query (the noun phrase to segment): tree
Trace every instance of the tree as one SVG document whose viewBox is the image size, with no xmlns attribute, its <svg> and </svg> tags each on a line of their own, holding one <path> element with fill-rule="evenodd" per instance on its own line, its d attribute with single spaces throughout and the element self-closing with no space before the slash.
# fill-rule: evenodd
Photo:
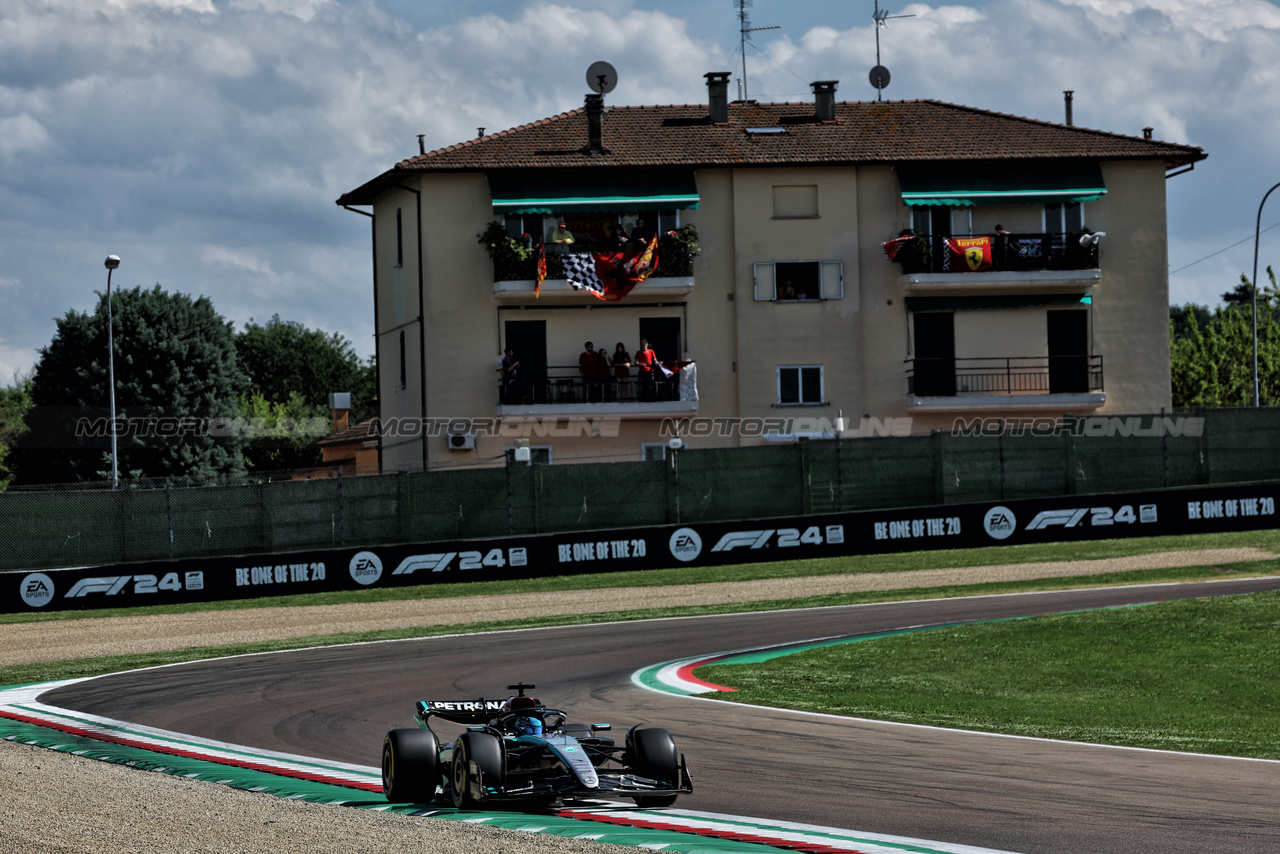
<svg viewBox="0 0 1280 854">
<path fill-rule="evenodd" d="M 335 392 L 350 392 L 352 397 L 351 419 L 353 423 L 376 416 L 376 378 L 372 361 L 362 362 L 349 341 L 342 334 L 310 329 L 298 322 L 282 320 L 275 315 L 264 326 L 251 321 L 236 337 L 236 348 L 241 364 L 250 376 L 253 388 L 272 404 L 287 404 L 292 394 L 300 395 L 304 403 L 328 414 L 328 394 Z"/>
<path fill-rule="evenodd" d="M 218 314 L 208 298 L 166 292 L 158 285 L 148 291 L 140 287 L 118 290 L 112 295 L 113 343 L 119 467 L 121 479 L 186 477 L 198 480 L 243 475 L 242 437 L 217 426 L 235 415 L 236 398 L 249 382 L 238 366 L 232 325 Z M 44 449 L 26 449 L 21 456 L 20 479 L 24 482 L 67 482 L 110 478 L 110 450 L 107 339 L 107 297 L 102 293 L 93 313 L 70 311 L 58 321 L 53 341 L 41 350 L 30 389 Z"/>
<path fill-rule="evenodd" d="M 259 472 L 273 472 L 321 465 L 323 453 L 315 441 L 331 433 L 332 421 L 329 412 L 324 409 L 307 403 L 299 393 L 292 391 L 284 402 L 270 401 L 256 389 L 241 396 L 237 404 L 239 416 L 250 430 L 244 452 L 246 467 Z"/>
<path fill-rule="evenodd" d="M 1247 277 L 1242 275 L 1242 288 L 1247 290 L 1250 301 L 1217 308 L 1203 325 L 1194 312 L 1186 314 L 1186 333 L 1180 336 L 1175 333 L 1171 345 L 1171 375 L 1174 406 L 1248 406 L 1253 404 L 1253 336 L 1252 287 Z M 1259 400 L 1262 406 L 1280 405 L 1280 297 L 1274 271 L 1268 267 L 1271 286 L 1259 291 L 1257 302 Z"/>
<path fill-rule="evenodd" d="M 31 376 L 15 376 L 15 386 L 0 389 L 0 491 L 4 490 L 13 480 L 13 473 L 8 466 L 9 456 L 15 445 L 27 432 L 25 417 L 33 405 L 31 397 Z"/>
</svg>

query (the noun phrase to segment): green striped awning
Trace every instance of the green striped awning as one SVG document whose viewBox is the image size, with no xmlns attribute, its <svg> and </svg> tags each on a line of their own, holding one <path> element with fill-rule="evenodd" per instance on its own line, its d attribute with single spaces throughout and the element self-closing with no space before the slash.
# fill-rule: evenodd
<svg viewBox="0 0 1280 854">
<path fill-rule="evenodd" d="M 693 173 L 687 170 L 649 170 L 634 172 L 610 172 L 602 170 L 599 174 L 589 171 L 565 173 L 492 173 L 488 175 L 495 214 L 529 213 L 534 214 L 597 213 L 639 210 L 698 209 L 699 199 Z"/>
<path fill-rule="evenodd" d="M 992 310 L 1026 308 L 1063 304 L 1075 304 L 1090 305 L 1092 301 L 1091 293 L 1076 293 L 1006 295 L 911 297 L 905 297 L 906 310 L 913 312 L 949 312 L 971 310 Z"/>
<path fill-rule="evenodd" d="M 1107 192 L 1098 163 L 992 164 L 970 164 L 955 162 L 946 164 L 906 165 L 897 168 L 904 202 L 910 206 L 937 205 L 957 207 L 982 205 L 1072 203 L 1095 201 Z"/>
</svg>

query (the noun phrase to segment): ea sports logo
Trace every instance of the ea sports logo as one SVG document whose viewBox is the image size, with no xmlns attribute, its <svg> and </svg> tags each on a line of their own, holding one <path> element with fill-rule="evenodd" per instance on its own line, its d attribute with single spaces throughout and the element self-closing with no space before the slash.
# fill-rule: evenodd
<svg viewBox="0 0 1280 854">
<path fill-rule="evenodd" d="M 381 562 L 377 555 L 368 551 L 362 551 L 355 554 L 351 559 L 349 568 L 351 576 L 356 582 L 362 585 L 371 585 L 380 579 L 383 570 Z"/>
<path fill-rule="evenodd" d="M 698 557 L 702 549 L 702 542 L 700 536 L 691 528 L 683 527 L 673 532 L 669 541 L 669 548 L 672 555 L 678 560 L 685 562 L 691 561 Z"/>
<path fill-rule="evenodd" d="M 1016 529 L 1016 517 L 1011 510 L 1003 506 L 997 506 L 989 509 L 983 518 L 983 526 L 986 533 L 994 539 L 1003 540 L 1012 535 Z"/>
<path fill-rule="evenodd" d="M 50 602 L 54 595 L 54 583 L 48 575 L 43 573 L 31 573 L 24 577 L 20 583 L 20 591 L 21 597 L 25 604 L 34 608 L 42 607 Z"/>
</svg>

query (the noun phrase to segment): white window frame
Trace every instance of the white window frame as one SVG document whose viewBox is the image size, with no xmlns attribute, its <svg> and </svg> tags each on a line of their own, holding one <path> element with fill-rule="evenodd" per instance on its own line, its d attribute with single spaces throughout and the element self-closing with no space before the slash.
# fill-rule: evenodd
<svg viewBox="0 0 1280 854">
<path fill-rule="evenodd" d="M 824 366 L 820 364 L 804 364 L 800 365 L 778 365 L 776 371 L 776 406 L 807 406 L 826 405 L 825 384 L 825 373 Z M 800 399 L 792 402 L 783 402 L 782 397 L 781 380 L 784 371 L 796 370 L 797 388 Z M 804 370 L 817 368 L 819 375 L 819 400 L 813 401 L 803 399 L 804 391 Z"/>
<path fill-rule="evenodd" d="M 1062 234 L 1075 233 L 1067 230 L 1067 209 L 1073 206 L 1079 208 L 1080 227 L 1082 231 L 1086 223 L 1085 214 L 1085 204 L 1081 202 L 1077 203 L 1064 203 L 1054 203 L 1057 207 L 1056 215 L 1057 223 L 1050 222 L 1048 204 L 1042 206 L 1042 228 L 1045 233 L 1056 234 Z"/>
<path fill-rule="evenodd" d="M 792 302 L 802 303 L 821 302 L 844 298 L 843 261 L 833 260 L 798 259 L 799 260 L 780 259 L 774 261 L 753 263 L 753 292 L 755 301 Z M 779 264 L 811 263 L 820 265 L 819 276 L 820 297 L 815 300 L 782 300 L 778 299 L 777 266 Z"/>
<path fill-rule="evenodd" d="M 641 444 L 642 451 L 641 460 L 648 462 L 659 460 L 665 461 L 668 457 L 667 454 L 669 446 L 667 442 L 645 442 Z M 661 454 L 655 458 L 647 456 L 650 449 L 657 449 L 661 451 Z"/>
<path fill-rule="evenodd" d="M 918 206 L 910 206 L 911 216 L 911 229 L 921 234 L 933 236 L 931 211 L 935 207 L 950 207 L 950 215 L 949 220 L 951 225 L 950 234 L 945 236 L 973 236 L 973 208 L 968 206 L 961 207 L 939 206 Z M 956 214 L 963 214 L 959 218 Z"/>
</svg>

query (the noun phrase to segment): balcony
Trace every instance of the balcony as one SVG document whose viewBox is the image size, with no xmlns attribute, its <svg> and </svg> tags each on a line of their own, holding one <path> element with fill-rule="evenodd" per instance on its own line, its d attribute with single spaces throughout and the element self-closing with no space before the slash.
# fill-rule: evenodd
<svg viewBox="0 0 1280 854">
<path fill-rule="evenodd" d="M 686 226 L 680 229 L 667 232 L 658 242 L 656 254 L 657 266 L 653 273 L 634 287 L 632 293 L 649 296 L 677 296 L 689 294 L 694 288 L 694 258 L 698 252 L 696 228 Z M 523 300 L 533 297 L 542 247 L 530 236 L 522 242 L 513 239 L 490 252 L 494 265 L 494 297 L 505 300 Z M 549 246 L 545 255 L 546 275 L 539 292 L 539 297 L 585 296 L 587 292 L 570 284 L 564 267 L 565 255 L 556 253 Z M 575 235 L 574 253 L 602 253 L 611 251 L 585 235 Z M 645 249 L 643 245 L 631 242 L 623 250 L 625 259 L 633 258 Z"/>
<path fill-rule="evenodd" d="M 1101 355 L 1070 355 L 1025 357 L 931 358 L 907 360 L 907 407 L 909 411 L 1092 411 L 1106 403 L 1103 381 L 1103 359 Z"/>
<path fill-rule="evenodd" d="M 1052 287 L 1067 284 L 1093 285 L 1100 281 L 1098 235 L 1086 232 L 1062 233 L 1007 233 L 974 236 L 987 241 L 985 249 L 979 246 L 972 263 L 965 255 L 948 247 L 946 238 L 939 235 L 916 235 L 886 243 L 886 254 L 892 253 L 892 260 L 901 265 L 904 285 L 910 290 L 921 291 L 951 289 L 961 286 L 991 287 L 1006 284 L 1023 287 L 1041 284 Z M 974 238 L 958 237 L 967 241 Z"/>
<path fill-rule="evenodd" d="M 622 378 L 611 374 L 594 377 L 582 377 L 579 366 L 549 366 L 544 371 L 528 370 L 518 382 L 498 389 L 498 414 L 504 416 L 535 415 L 607 415 L 644 417 L 685 415 L 698 412 L 696 362 L 689 361 L 664 363 L 674 373 L 669 377 L 657 370 L 654 381 L 646 382 L 634 373 Z"/>
</svg>

